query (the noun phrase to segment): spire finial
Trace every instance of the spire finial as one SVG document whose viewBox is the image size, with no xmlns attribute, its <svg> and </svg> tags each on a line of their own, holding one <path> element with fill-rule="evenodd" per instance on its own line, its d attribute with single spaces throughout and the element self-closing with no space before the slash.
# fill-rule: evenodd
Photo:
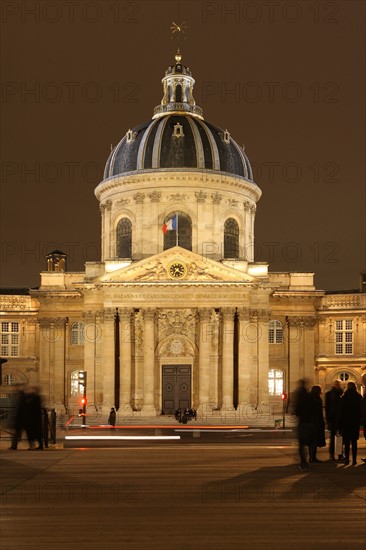
<svg viewBox="0 0 366 550">
<path fill-rule="evenodd" d="M 180 52 L 180 50 L 178 47 L 177 52 L 175 56 L 175 59 L 177 63 L 181 63 L 180 62 L 182 58 L 182 56 Z"/>
</svg>

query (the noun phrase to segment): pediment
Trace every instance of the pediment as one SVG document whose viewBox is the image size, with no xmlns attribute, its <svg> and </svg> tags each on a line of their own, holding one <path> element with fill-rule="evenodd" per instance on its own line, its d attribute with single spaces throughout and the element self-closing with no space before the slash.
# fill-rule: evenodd
<svg viewBox="0 0 366 550">
<path fill-rule="evenodd" d="M 245 282 L 251 283 L 256 281 L 256 278 L 244 272 L 229 266 L 224 265 L 220 262 L 205 258 L 192 252 L 176 246 L 153 256 L 131 264 L 127 266 L 101 276 L 95 283 L 149 282 L 147 283 L 162 282 Z"/>
</svg>

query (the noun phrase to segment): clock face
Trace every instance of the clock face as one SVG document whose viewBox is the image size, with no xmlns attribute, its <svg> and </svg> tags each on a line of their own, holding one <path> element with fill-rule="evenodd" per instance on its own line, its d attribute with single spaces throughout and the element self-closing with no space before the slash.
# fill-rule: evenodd
<svg viewBox="0 0 366 550">
<path fill-rule="evenodd" d="M 183 262 L 179 261 L 172 261 L 168 266 L 168 271 L 167 269 L 169 276 L 173 279 L 180 279 L 185 277 L 187 273 L 187 268 L 185 264 Z"/>
</svg>

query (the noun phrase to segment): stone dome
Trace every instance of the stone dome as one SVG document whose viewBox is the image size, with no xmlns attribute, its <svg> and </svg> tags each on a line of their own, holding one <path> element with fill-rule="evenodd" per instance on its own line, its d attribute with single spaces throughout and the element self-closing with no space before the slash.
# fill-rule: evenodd
<svg viewBox="0 0 366 550">
<path fill-rule="evenodd" d="M 166 170 L 173 169 L 211 170 L 241 177 L 253 181 L 253 175 L 249 160 L 244 151 L 232 138 L 227 130 L 223 130 L 204 120 L 201 108 L 196 106 L 193 96 L 194 80 L 188 67 L 181 64 L 181 56 L 178 51 L 173 66 L 168 68 L 162 80 L 164 95 L 160 105 L 154 109 L 154 115 L 152 119 L 129 130 L 110 154 L 104 172 L 104 180 L 116 176 L 138 171 Z"/>
</svg>

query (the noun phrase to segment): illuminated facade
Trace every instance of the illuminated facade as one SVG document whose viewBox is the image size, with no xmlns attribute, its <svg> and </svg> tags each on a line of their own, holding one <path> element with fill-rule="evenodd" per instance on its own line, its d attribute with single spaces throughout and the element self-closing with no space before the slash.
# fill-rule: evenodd
<svg viewBox="0 0 366 550">
<path fill-rule="evenodd" d="M 327 294 L 314 288 L 312 273 L 269 273 L 267 264 L 254 262 L 254 219 L 261 191 L 254 181 L 249 159 L 226 130 L 222 130 L 207 122 L 193 98 L 194 79 L 178 53 L 163 79 L 163 97 L 151 120 L 128 131 L 111 153 L 106 165 L 104 178 L 94 191 L 100 204 L 102 253 L 101 262 L 87 262 L 83 273 L 67 272 L 66 257 L 58 250 L 47 257 L 48 271 L 41 273 L 40 288 L 23 293 L 6 291 L 1 295 L 2 356 L 9 359 L 3 367 L 3 394 L 15 383 L 40 384 L 48 404 L 62 413 L 72 413 L 79 405 L 78 371 L 88 372 L 88 404 L 104 414 L 113 406 L 126 413 L 133 411 L 144 416 L 169 414 L 179 407 L 195 407 L 202 414 L 209 415 L 217 410 L 266 409 L 277 406 L 281 392 L 291 393 L 299 378 L 306 377 L 327 389 L 337 377 L 355 381 L 359 387 L 366 367 L 366 293 Z"/>
</svg>

